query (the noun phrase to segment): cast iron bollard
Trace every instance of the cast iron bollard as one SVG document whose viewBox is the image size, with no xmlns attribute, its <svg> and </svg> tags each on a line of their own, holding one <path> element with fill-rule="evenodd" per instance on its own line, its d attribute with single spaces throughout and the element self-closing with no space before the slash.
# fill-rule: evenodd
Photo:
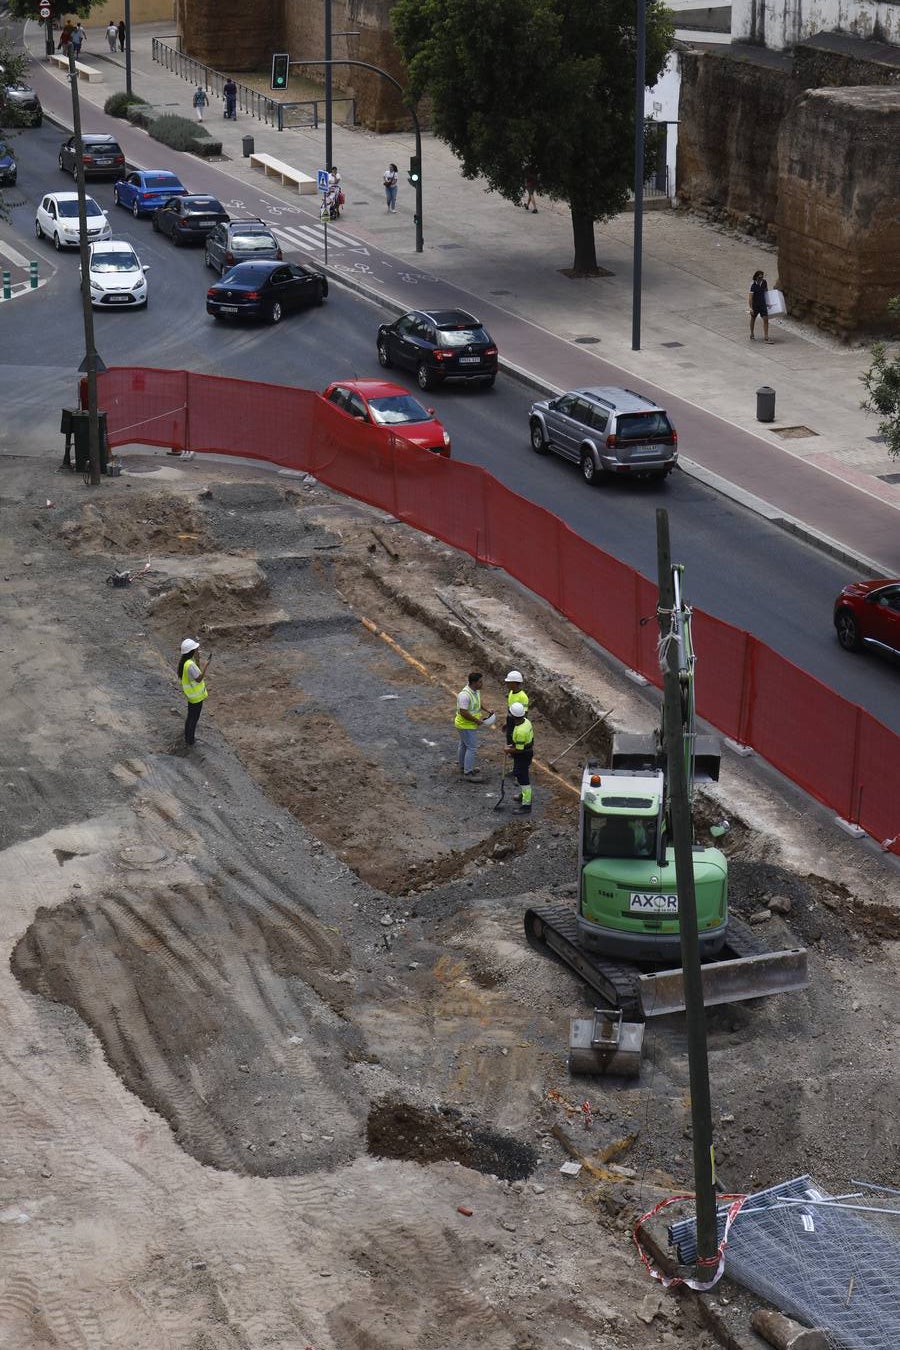
<svg viewBox="0 0 900 1350">
<path fill-rule="evenodd" d="M 3 269 L 2 274 L 2 291 L 3 299 L 7 300 L 11 298 L 11 275 L 9 270 Z"/>
<path fill-rule="evenodd" d="M 36 260 L 32 260 L 29 265 L 30 269 L 30 287 L 33 289 L 37 288 L 38 284 L 38 263 Z"/>
<path fill-rule="evenodd" d="M 756 414 L 757 421 L 769 423 L 775 421 L 775 407 L 776 393 L 775 389 L 768 386 L 763 386 L 756 390 L 757 405 Z"/>
</svg>

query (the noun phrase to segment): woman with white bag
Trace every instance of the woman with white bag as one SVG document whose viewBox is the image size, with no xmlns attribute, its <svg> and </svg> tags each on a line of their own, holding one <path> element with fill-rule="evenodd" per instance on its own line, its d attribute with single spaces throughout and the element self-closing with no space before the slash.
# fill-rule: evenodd
<svg viewBox="0 0 900 1350">
<path fill-rule="evenodd" d="M 769 336 L 769 314 L 767 302 L 768 285 L 763 271 L 757 270 L 753 275 L 749 290 L 748 305 L 750 320 L 750 341 L 754 340 L 754 329 L 757 318 L 761 318 L 763 324 L 764 340 L 767 344 L 772 342 Z"/>
</svg>

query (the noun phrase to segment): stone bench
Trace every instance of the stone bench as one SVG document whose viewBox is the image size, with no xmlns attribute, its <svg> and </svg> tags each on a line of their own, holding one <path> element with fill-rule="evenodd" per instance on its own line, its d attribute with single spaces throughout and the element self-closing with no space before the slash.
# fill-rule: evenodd
<svg viewBox="0 0 900 1350">
<path fill-rule="evenodd" d="M 104 82 L 104 76 L 100 71 L 88 66 L 77 59 L 74 64 L 77 76 L 90 82 Z M 61 53 L 50 53 L 50 60 L 68 71 L 70 65 L 68 56 Z"/>
<path fill-rule="evenodd" d="M 251 168 L 261 168 L 267 176 L 274 176 L 280 179 L 282 185 L 295 185 L 301 195 L 312 195 L 317 193 L 317 179 L 296 169 L 268 154 L 262 153 L 250 153 L 249 160 Z"/>
</svg>

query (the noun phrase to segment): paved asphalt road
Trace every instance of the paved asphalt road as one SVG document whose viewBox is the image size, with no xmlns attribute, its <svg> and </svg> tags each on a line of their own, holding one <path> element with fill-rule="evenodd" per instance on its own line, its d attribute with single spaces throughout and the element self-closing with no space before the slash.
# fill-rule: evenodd
<svg viewBox="0 0 900 1350">
<path fill-rule="evenodd" d="M 555 511 L 583 536 L 652 577 L 655 573 L 655 507 L 668 506 L 675 556 L 687 565 L 687 594 L 692 603 L 749 631 L 899 732 L 896 665 L 867 656 L 853 657 L 838 650 L 830 620 L 833 597 L 848 578 L 847 568 L 680 473 L 661 485 L 616 483 L 588 489 L 574 465 L 535 455 L 529 447 L 527 417 L 532 395 L 515 381 L 501 377 L 493 392 L 446 386 L 427 397 L 452 433 L 455 456 L 484 466 L 515 490 Z M 286 319 L 280 327 L 218 325 L 204 313 L 205 290 L 215 277 L 204 265 L 202 249 L 180 249 L 114 204 L 112 184 L 94 181 L 88 191 L 108 210 L 117 237 L 132 241 L 149 270 L 150 303 L 147 311 L 95 314 L 96 346 L 106 362 L 190 369 L 319 389 L 338 376 L 378 374 L 374 335 L 382 311 L 341 286 L 333 286 L 327 306 Z M 23 450 L 43 454 L 58 438 L 58 408 L 72 403 L 76 369 L 84 353 L 76 252 L 56 254 L 50 244 L 33 240 L 34 206 L 43 191 L 72 188 L 72 179 L 57 169 L 58 130 L 49 125 L 22 138 L 18 193 L 11 195 L 11 228 L 26 256 L 38 256 L 45 287 L 0 309 L 0 396 Z M 260 214 L 272 221 L 290 257 L 315 260 L 320 233 L 310 229 L 307 213 L 238 187 L 242 200 L 224 199 L 232 214 Z M 331 232 L 331 253 L 354 253 L 352 235 L 340 226 Z M 394 371 L 397 381 L 414 388 L 412 378 Z M 427 303 L 417 285 L 416 303 Z"/>
</svg>

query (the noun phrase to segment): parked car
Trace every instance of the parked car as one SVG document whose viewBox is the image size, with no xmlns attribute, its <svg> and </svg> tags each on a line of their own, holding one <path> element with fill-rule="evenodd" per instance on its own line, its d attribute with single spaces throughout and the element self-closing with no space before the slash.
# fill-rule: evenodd
<svg viewBox="0 0 900 1350">
<path fill-rule="evenodd" d="M 261 318 L 276 324 L 288 313 L 310 305 L 321 305 L 328 294 L 327 277 L 310 267 L 275 261 L 239 263 L 229 270 L 207 293 L 206 309 L 216 319 L 246 317 Z"/>
<path fill-rule="evenodd" d="M 476 380 L 488 388 L 495 383 L 498 364 L 498 351 L 490 335 L 475 317 L 462 310 L 414 310 L 404 315 L 392 324 L 380 326 L 377 335 L 378 362 L 384 369 L 395 365 L 414 371 L 421 390 L 429 390 L 446 379 Z"/>
<path fill-rule="evenodd" d="M 15 186 L 17 179 L 17 164 L 12 151 L 0 140 L 0 184 Z"/>
<path fill-rule="evenodd" d="M 35 218 L 35 232 L 37 239 L 50 238 L 58 252 L 64 247 L 78 247 L 80 240 L 78 209 L 78 194 L 74 192 L 58 192 L 45 195 L 39 203 Z M 113 233 L 106 214 L 94 199 L 88 196 L 85 200 L 87 236 L 89 242 L 110 239 Z"/>
<path fill-rule="evenodd" d="M 173 196 L 154 211 L 152 217 L 153 229 L 168 235 L 176 246 L 203 241 L 219 222 L 227 222 L 230 218 L 222 205 L 216 198 L 206 195 L 189 195 Z"/>
<path fill-rule="evenodd" d="M 3 82 L 4 69 L 0 65 L 0 117 L 5 125 L 17 126 L 22 125 L 41 126 L 43 118 L 42 106 L 38 95 L 32 87 L 20 81 L 14 81 L 8 85 Z"/>
<path fill-rule="evenodd" d="M 847 651 L 858 652 L 867 647 L 900 656 L 900 579 L 889 580 L 877 579 L 851 583 L 844 587 L 835 601 L 833 619 L 839 644 Z"/>
<path fill-rule="evenodd" d="M 271 229 L 259 218 L 232 220 L 218 224 L 207 237 L 205 248 L 205 261 L 207 266 L 216 269 L 222 276 L 230 268 L 242 261 L 283 260 L 283 253 Z"/>
<path fill-rule="evenodd" d="M 110 240 L 89 245 L 89 279 L 92 306 L 99 308 L 146 307 L 148 300 L 148 288 L 145 274 L 147 269 L 142 265 L 131 244 L 125 241 Z"/>
<path fill-rule="evenodd" d="M 449 458 L 451 453 L 451 438 L 431 409 L 427 409 L 403 387 L 382 380 L 365 379 L 335 381 L 324 390 L 323 397 L 350 416 L 375 428 L 380 441 L 388 441 L 393 433 L 420 448 Z"/>
<path fill-rule="evenodd" d="M 120 178 L 125 171 L 126 165 L 124 153 L 116 140 L 111 135 L 96 133 L 83 133 L 82 138 L 84 174 L 87 177 L 101 177 Z M 77 145 L 76 138 L 73 134 L 60 148 L 58 157 L 59 169 L 77 178 Z"/>
<path fill-rule="evenodd" d="M 115 184 L 114 195 L 116 204 L 130 210 L 136 219 L 141 215 L 149 215 L 157 208 L 175 196 L 188 195 L 188 191 L 175 174 L 167 171 L 140 170 L 129 173 Z"/>
<path fill-rule="evenodd" d="M 532 448 L 541 455 L 551 450 L 579 464 L 585 481 L 594 484 L 602 475 L 621 475 L 662 478 L 668 475 L 677 464 L 677 434 L 666 412 L 655 403 L 632 391 L 615 387 L 591 387 L 573 390 L 553 399 L 533 403 L 530 414 L 530 436 Z"/>
</svg>

